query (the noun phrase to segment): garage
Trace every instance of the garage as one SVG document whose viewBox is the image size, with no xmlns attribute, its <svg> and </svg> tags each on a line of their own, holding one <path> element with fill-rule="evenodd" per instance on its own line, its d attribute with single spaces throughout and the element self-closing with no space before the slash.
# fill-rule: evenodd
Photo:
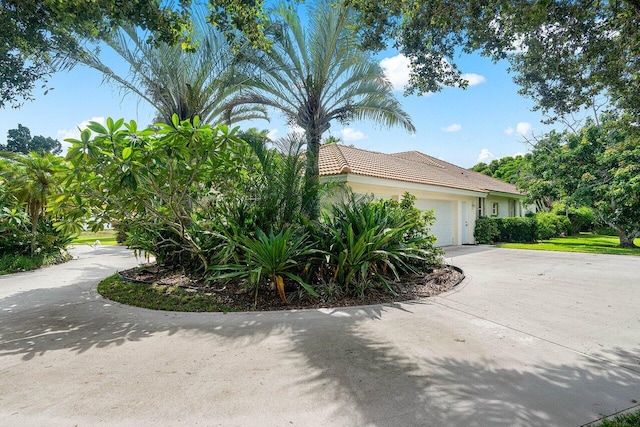
<svg viewBox="0 0 640 427">
<path fill-rule="evenodd" d="M 439 200 L 418 200 L 414 203 L 416 207 L 422 210 L 434 210 L 435 222 L 431 228 L 431 230 L 437 239 L 436 246 L 446 246 L 455 244 L 454 236 L 455 224 L 455 206 L 453 201 Z"/>
</svg>

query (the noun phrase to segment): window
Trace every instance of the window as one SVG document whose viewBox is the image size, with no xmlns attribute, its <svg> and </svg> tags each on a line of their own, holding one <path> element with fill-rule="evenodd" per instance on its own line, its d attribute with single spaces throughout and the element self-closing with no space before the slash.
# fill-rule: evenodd
<svg viewBox="0 0 640 427">
<path fill-rule="evenodd" d="M 478 218 L 482 217 L 485 215 L 484 208 L 484 203 L 485 199 L 480 197 L 479 199 L 478 197 Z"/>
<path fill-rule="evenodd" d="M 492 204 L 492 215 L 494 216 L 498 216 L 499 214 L 499 202 L 498 204 L 497 202 Z"/>
</svg>

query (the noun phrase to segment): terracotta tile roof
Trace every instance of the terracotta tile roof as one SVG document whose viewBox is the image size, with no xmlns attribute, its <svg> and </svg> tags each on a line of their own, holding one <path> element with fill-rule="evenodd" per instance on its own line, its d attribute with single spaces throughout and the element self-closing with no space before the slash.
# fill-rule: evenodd
<svg viewBox="0 0 640 427">
<path fill-rule="evenodd" d="M 319 162 L 320 176 L 325 176 L 345 174 L 353 174 L 421 184 L 431 185 L 482 192 L 498 192 L 521 195 L 514 185 L 500 181 L 479 173 L 471 171 L 416 151 L 388 154 L 369 151 L 337 144 L 328 144 L 320 148 Z"/>
</svg>

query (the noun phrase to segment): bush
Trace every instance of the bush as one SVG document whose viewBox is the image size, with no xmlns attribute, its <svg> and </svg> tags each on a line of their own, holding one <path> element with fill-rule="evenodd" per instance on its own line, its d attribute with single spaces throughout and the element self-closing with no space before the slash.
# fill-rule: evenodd
<svg viewBox="0 0 640 427">
<path fill-rule="evenodd" d="M 366 293 L 384 286 L 393 293 L 388 281 L 399 278 L 399 274 L 414 272 L 418 266 L 421 270 L 438 263 L 441 250 L 435 247 L 435 237 L 428 232 L 428 227 L 434 220 L 431 212 L 423 212 L 413 207 L 412 195 L 405 194 L 401 203 L 392 200 L 374 201 L 350 194 L 345 202 L 333 206 L 331 213 L 324 213 L 318 239 L 323 242 L 325 250 L 328 254 L 328 263 L 333 277 L 343 294 L 362 297 Z"/>
<path fill-rule="evenodd" d="M 591 208 L 584 206 L 577 208 L 560 203 L 556 203 L 552 209 L 552 213 L 567 218 L 569 222 L 566 232 L 570 235 L 577 234 L 581 231 L 589 231 L 594 227 L 596 218 L 595 214 Z"/>
<path fill-rule="evenodd" d="M 479 217 L 476 221 L 474 232 L 474 236 L 477 243 L 482 244 L 490 244 L 494 242 L 499 235 L 497 224 L 495 219 L 488 217 Z"/>
<path fill-rule="evenodd" d="M 557 237 L 568 234 L 571 229 L 571 223 L 568 217 L 549 212 L 539 212 L 534 217 L 537 224 L 537 239 L 542 240 L 547 240 L 554 237 Z"/>
<path fill-rule="evenodd" d="M 534 218 L 516 217 L 511 217 L 507 218 L 497 218 L 495 219 L 499 234 L 498 239 L 501 242 L 531 243 L 536 241 L 537 235 L 537 223 Z"/>
</svg>

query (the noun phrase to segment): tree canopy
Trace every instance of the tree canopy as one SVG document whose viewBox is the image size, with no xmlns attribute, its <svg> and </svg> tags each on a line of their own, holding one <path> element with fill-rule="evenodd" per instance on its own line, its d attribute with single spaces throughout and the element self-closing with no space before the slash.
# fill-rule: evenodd
<svg viewBox="0 0 640 427">
<path fill-rule="evenodd" d="M 481 162 L 473 166 L 470 170 L 479 172 L 502 181 L 517 184 L 522 178 L 525 167 L 532 157 L 528 154 L 523 156 L 521 155 L 510 157 L 511 156 L 493 160 L 488 164 Z"/>
<path fill-rule="evenodd" d="M 632 247 L 634 238 L 640 236 L 640 137 L 636 129 L 628 125 L 628 119 L 612 116 L 605 116 L 600 124 L 590 121 L 576 133 L 568 131 L 561 133 L 553 132 L 537 142 L 532 153 L 531 170 L 532 178 L 528 190 L 534 198 L 536 194 L 548 197 L 554 196 L 565 201 L 570 205 L 591 207 L 602 222 L 616 230 L 619 234 L 621 246 Z"/>
<path fill-rule="evenodd" d="M 329 129 L 333 121 L 348 123 L 353 120 L 368 119 L 386 126 L 399 126 L 411 132 L 415 131 L 413 123 L 394 95 L 390 84 L 376 61 L 358 48 L 355 35 L 350 27 L 351 21 L 350 10 L 333 6 L 325 1 L 320 1 L 309 7 L 309 21 L 306 27 L 298 13 L 282 2 L 273 12 L 269 31 L 275 41 L 269 52 L 256 52 L 246 59 L 255 64 L 260 71 L 247 79 L 252 89 L 236 99 L 235 104 L 258 104 L 274 108 L 283 114 L 289 122 L 302 128 L 305 132 L 307 147 L 305 176 L 309 205 L 305 210 L 310 218 L 315 219 L 319 216 L 317 193 L 319 170 L 318 157 L 323 133 Z"/>
<path fill-rule="evenodd" d="M 7 141 L 5 145 L 0 144 L 0 151 L 5 151 L 17 153 L 27 154 L 32 151 L 43 153 L 48 152 L 54 154 L 60 154 L 62 150 L 61 142 L 50 137 L 38 136 L 31 137 L 30 129 L 18 123 L 18 128 L 8 130 L 7 135 Z"/>
<path fill-rule="evenodd" d="M 159 0 L 131 0 L 127 1 L 95 0 L 91 1 L 79 0 L 0 0 L 0 108 L 9 105 L 18 107 L 22 101 L 32 99 L 35 86 L 39 80 L 46 84 L 46 79 L 68 52 L 83 53 L 85 48 L 79 40 L 94 40 L 111 32 L 121 25 L 134 25 L 151 31 L 153 35 L 148 42 L 182 43 L 183 48 L 193 47 L 189 35 L 189 8 L 192 0 L 165 2 Z M 209 21 L 217 26 L 232 39 L 238 29 L 243 32 L 253 45 L 264 47 L 268 45 L 263 33 L 265 17 L 263 10 L 263 0 L 211 0 Z"/>
<path fill-rule="evenodd" d="M 505 0 L 489 2 L 474 0 L 415 1 L 403 0 L 344 0 L 357 11 L 358 29 L 364 48 L 381 50 L 389 44 L 398 49 L 412 62 L 412 73 L 408 92 L 426 93 L 439 90 L 442 83 L 450 85 L 464 84 L 453 59 L 461 50 L 467 53 L 478 51 L 495 60 L 508 59 L 522 94 L 532 97 L 543 112 L 561 115 L 574 112 L 594 104 L 594 98 L 605 94 L 609 101 L 626 110 L 637 118 L 640 114 L 640 62 L 636 60 L 640 55 L 640 0 L 606 1 L 574 0 Z"/>
</svg>

